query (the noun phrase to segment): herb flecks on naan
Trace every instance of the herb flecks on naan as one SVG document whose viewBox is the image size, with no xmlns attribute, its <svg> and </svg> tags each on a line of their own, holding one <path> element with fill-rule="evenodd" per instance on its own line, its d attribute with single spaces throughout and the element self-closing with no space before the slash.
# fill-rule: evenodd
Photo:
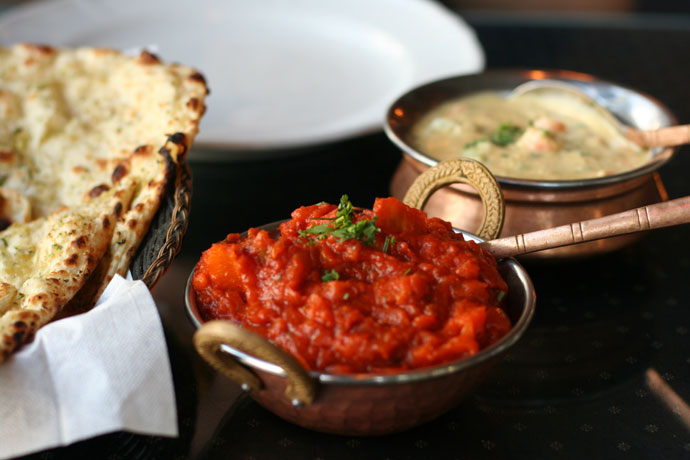
<svg viewBox="0 0 690 460">
<path fill-rule="evenodd" d="M 0 363 L 10 353 L 29 340 L 40 326 L 53 319 L 89 309 L 115 273 L 124 275 L 142 240 L 197 132 L 208 90 L 202 76 L 195 69 L 175 64 L 165 64 L 146 51 L 136 58 L 113 50 L 92 48 L 62 49 L 20 43 L 10 48 L 0 48 L 0 259 Z"/>
<path fill-rule="evenodd" d="M 24 224 L 15 223 L 0 234 L 0 269 L 2 276 L 0 294 L 4 312 L 0 318 L 0 363 L 14 350 L 32 338 L 37 329 L 51 320 L 56 314 L 83 285 L 105 253 L 112 238 L 118 214 L 129 205 L 132 198 L 133 187 L 127 186 L 104 194 L 77 208 L 61 208 L 49 216 Z"/>
</svg>

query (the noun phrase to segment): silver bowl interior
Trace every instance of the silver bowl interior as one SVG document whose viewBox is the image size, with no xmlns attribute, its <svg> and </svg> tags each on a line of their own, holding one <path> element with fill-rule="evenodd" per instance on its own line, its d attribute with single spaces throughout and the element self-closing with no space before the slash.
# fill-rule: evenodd
<svg viewBox="0 0 690 460">
<path fill-rule="evenodd" d="M 533 79 L 551 79 L 565 82 L 580 89 L 612 113 L 622 123 L 638 129 L 649 130 L 678 124 L 676 118 L 662 103 L 651 96 L 627 87 L 599 79 L 591 75 L 561 70 L 518 70 L 491 70 L 483 73 L 448 78 L 431 82 L 408 91 L 391 104 L 386 116 L 384 129 L 389 139 L 408 155 L 420 162 L 433 167 L 438 161 L 415 149 L 409 142 L 411 129 L 422 116 L 440 104 L 473 93 L 485 91 L 495 91 L 506 94 L 520 84 Z M 619 174 L 599 178 L 561 181 L 529 180 L 497 176 L 499 183 L 523 186 L 545 188 L 576 188 L 612 184 L 653 172 L 669 160 L 677 150 L 672 148 L 658 148 L 652 150 L 652 160 L 640 168 Z"/>
<path fill-rule="evenodd" d="M 443 365 L 400 373 L 379 375 L 371 374 L 332 374 L 313 371 L 309 373 L 311 377 L 323 384 L 354 385 L 384 385 L 409 383 L 453 374 L 468 369 L 503 353 L 517 342 L 524 333 L 533 317 L 536 300 L 536 296 L 532 282 L 526 271 L 515 259 L 510 258 L 498 261 L 498 269 L 509 288 L 506 298 L 506 312 L 514 325 L 510 331 L 496 343 L 482 350 L 473 356 Z M 246 366 L 286 378 L 286 374 L 280 366 L 253 356 L 233 347 L 225 345 L 220 348 L 231 355 Z M 193 270 L 187 281 L 185 291 L 185 309 L 190 320 L 198 329 L 204 323 L 197 308 L 191 286 Z M 260 227 L 269 231 L 276 231 L 280 221 Z M 481 238 L 466 232 L 461 232 L 465 238 L 480 242 Z"/>
</svg>

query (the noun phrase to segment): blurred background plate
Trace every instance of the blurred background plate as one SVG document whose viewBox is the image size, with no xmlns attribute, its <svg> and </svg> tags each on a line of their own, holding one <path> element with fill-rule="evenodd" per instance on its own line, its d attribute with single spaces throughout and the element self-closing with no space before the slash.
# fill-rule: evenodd
<svg viewBox="0 0 690 460">
<path fill-rule="evenodd" d="M 206 76 L 211 93 L 196 146 L 224 149 L 217 157 L 228 159 L 247 156 L 247 150 L 259 155 L 271 149 L 282 149 L 286 152 L 381 129 L 386 108 L 392 100 L 408 88 L 440 77 L 482 71 L 484 64 L 484 55 L 472 29 L 459 17 L 438 4 L 427 0 L 350 0 L 346 1 L 286 0 L 199 0 L 192 2 L 181 0 L 43 0 L 20 5 L 5 13 L 0 21 L 0 41 L 4 46 L 21 41 L 37 42 L 60 46 L 101 46 L 133 51 L 145 48 L 159 55 L 162 59 L 196 67 Z"/>
</svg>

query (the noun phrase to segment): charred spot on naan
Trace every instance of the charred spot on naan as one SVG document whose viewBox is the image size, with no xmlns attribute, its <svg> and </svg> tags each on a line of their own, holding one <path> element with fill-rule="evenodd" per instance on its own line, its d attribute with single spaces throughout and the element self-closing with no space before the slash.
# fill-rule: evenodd
<svg viewBox="0 0 690 460">
<path fill-rule="evenodd" d="M 104 192 L 110 189 L 111 188 L 107 185 L 105 184 L 101 184 L 94 187 L 90 190 L 89 189 L 88 196 L 90 198 L 95 198 L 99 196 Z"/>
<path fill-rule="evenodd" d="M 17 160 L 17 156 L 13 151 L 9 150 L 3 150 L 1 151 L 0 152 L 0 165 L 4 166 L 5 167 L 11 166 L 15 164 Z"/>
<path fill-rule="evenodd" d="M 39 327 L 40 321 L 40 313 L 33 311 L 13 310 L 7 312 L 2 318 L 0 322 L 0 364 L 13 352 L 22 345 L 32 340 Z"/>
</svg>

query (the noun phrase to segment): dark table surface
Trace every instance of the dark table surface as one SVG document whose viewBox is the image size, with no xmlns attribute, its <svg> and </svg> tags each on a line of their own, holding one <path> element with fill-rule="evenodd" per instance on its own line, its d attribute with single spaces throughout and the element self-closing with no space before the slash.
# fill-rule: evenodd
<svg viewBox="0 0 690 460">
<path fill-rule="evenodd" d="M 182 293 L 184 281 L 202 251 L 226 234 L 287 217 L 296 206 L 323 201 L 336 202 L 346 192 L 357 205 L 370 206 L 375 197 L 389 195 L 388 183 L 401 155 L 381 132 L 260 161 L 225 162 L 207 159 L 222 152 L 192 151 L 189 158 L 194 176 L 191 222 L 181 254 L 154 292 L 168 335 L 179 403 L 181 438 L 176 440 L 115 435 L 36 455 L 40 458 L 64 458 L 99 453 L 98 458 L 305 459 L 375 459 L 624 458 L 629 459 L 690 458 L 690 299 L 686 292 L 690 281 L 690 226 L 657 230 L 622 251 L 582 261 L 550 265 L 526 264 L 538 295 L 536 314 L 525 336 L 496 368 L 494 373 L 469 399 L 435 421 L 400 434 L 374 438 L 351 438 L 314 433 L 284 422 L 242 394 L 235 385 L 218 376 L 195 356 L 190 342 L 193 329 L 184 315 Z M 486 52 L 488 68 L 517 67 L 560 68 L 589 73 L 653 94 L 675 113 L 681 123 L 690 123 L 690 17 L 661 18 L 537 20 L 533 18 L 467 14 Z M 671 198 L 689 195 L 690 150 L 685 147 L 659 172 Z"/>
</svg>

